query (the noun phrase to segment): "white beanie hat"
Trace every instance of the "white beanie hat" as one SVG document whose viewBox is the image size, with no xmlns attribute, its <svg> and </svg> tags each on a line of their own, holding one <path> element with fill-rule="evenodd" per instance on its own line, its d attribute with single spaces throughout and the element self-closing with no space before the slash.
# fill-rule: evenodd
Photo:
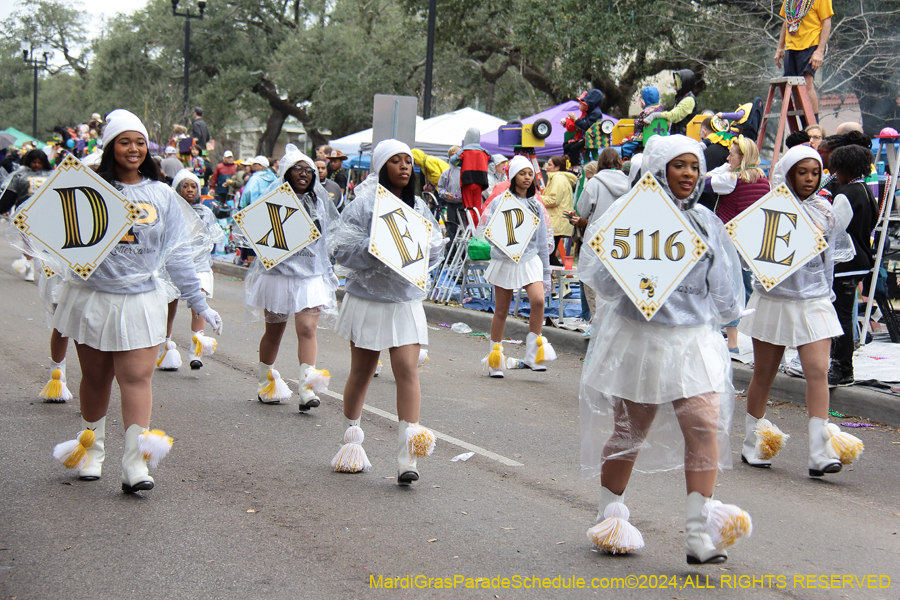
<svg viewBox="0 0 900 600">
<path fill-rule="evenodd" d="M 316 173 L 315 180 L 318 180 L 317 168 L 313 160 L 302 152 L 294 144 L 287 144 L 285 148 L 285 154 L 278 164 L 278 177 L 283 178 L 289 169 L 298 163 L 303 162 Z"/>
<path fill-rule="evenodd" d="M 775 166 L 772 171 L 771 186 L 772 190 L 784 183 L 788 185 L 789 189 L 796 194 L 793 189 L 793 183 L 787 180 L 787 176 L 792 167 L 801 161 L 807 159 L 814 159 L 822 169 L 822 160 L 820 154 L 815 150 L 808 146 L 800 145 L 790 149 L 783 155 Z"/>
<path fill-rule="evenodd" d="M 412 152 L 408 145 L 400 141 L 393 139 L 387 139 L 378 143 L 373 150 L 372 165 L 372 169 L 371 173 L 378 175 L 383 167 L 392 156 L 399 154 L 407 154 L 412 158 Z"/>
<path fill-rule="evenodd" d="M 509 180 L 512 182 L 517 173 L 523 169 L 527 168 L 533 170 L 533 164 L 525 157 L 517 154 L 509 163 L 508 172 Z"/>
<path fill-rule="evenodd" d="M 178 189 L 180 185 L 185 179 L 189 179 L 195 182 L 198 188 L 198 196 L 202 185 L 198 177 L 191 171 L 187 169 L 182 169 L 177 172 L 170 187 L 178 193 Z"/>
<path fill-rule="evenodd" d="M 138 117 L 129 111 L 122 109 L 116 109 L 107 115 L 106 119 L 107 123 L 103 131 L 102 140 L 103 146 L 106 147 L 120 134 L 126 131 L 135 131 L 143 135 L 144 139 L 148 142 L 148 134 L 144 125 Z"/>
</svg>

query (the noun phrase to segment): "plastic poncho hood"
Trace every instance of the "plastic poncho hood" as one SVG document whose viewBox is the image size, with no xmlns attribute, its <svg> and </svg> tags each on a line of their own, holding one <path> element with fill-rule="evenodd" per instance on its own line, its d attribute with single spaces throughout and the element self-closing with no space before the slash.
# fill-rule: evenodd
<svg viewBox="0 0 900 600">
<path fill-rule="evenodd" d="M 643 173 L 651 173 L 675 204 L 683 211 L 691 209 L 696 205 L 703 190 L 702 184 L 706 174 L 706 169 L 702 144 L 683 135 L 673 135 L 671 136 L 654 136 L 654 142 L 645 150 L 641 164 Z M 682 200 L 677 199 L 670 188 L 667 179 L 666 172 L 668 163 L 681 154 L 692 154 L 699 160 L 699 170 L 697 183 L 689 196 Z"/>
</svg>

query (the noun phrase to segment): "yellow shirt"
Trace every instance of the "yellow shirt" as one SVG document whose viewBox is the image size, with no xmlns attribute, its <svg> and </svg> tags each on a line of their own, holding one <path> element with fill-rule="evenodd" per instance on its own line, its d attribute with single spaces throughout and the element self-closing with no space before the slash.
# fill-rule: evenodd
<svg viewBox="0 0 900 600">
<path fill-rule="evenodd" d="M 823 21 L 833 17 L 832 0 L 815 0 L 814 6 L 803 18 L 796 33 L 792 35 L 788 32 L 785 37 L 785 47 L 789 50 L 803 50 L 819 44 Z M 782 18 L 786 17 L 785 2 L 783 2 L 780 12 Z"/>
</svg>

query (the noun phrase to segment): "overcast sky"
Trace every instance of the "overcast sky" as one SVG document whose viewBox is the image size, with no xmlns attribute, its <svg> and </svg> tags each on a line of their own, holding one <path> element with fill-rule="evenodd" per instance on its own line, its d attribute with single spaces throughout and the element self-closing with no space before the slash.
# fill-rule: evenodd
<svg viewBox="0 0 900 600">
<path fill-rule="evenodd" d="M 75 8 L 81 8 L 88 12 L 91 16 L 90 22 L 92 26 L 92 37 L 100 33 L 99 26 L 105 18 L 113 16 L 117 13 L 129 14 L 144 7 L 148 0 L 76 0 L 69 5 Z M 20 0 L 0 0 L 0 20 L 7 18 L 12 12 L 25 6 L 27 2 Z"/>
</svg>

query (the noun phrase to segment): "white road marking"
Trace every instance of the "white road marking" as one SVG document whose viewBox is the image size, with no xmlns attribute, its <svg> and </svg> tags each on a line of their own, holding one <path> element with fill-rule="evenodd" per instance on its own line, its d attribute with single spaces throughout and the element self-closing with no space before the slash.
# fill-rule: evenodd
<svg viewBox="0 0 900 600">
<path fill-rule="evenodd" d="M 431 429 L 436 438 L 458 446 L 467 450 L 499 462 L 507 466 L 516 467 L 525 466 L 521 463 L 454 437 Z M 364 405 L 363 410 L 384 418 L 394 422 L 399 422 L 397 415 L 391 413 L 368 405 Z M 324 394 L 343 402 L 343 395 L 326 389 Z"/>
</svg>

